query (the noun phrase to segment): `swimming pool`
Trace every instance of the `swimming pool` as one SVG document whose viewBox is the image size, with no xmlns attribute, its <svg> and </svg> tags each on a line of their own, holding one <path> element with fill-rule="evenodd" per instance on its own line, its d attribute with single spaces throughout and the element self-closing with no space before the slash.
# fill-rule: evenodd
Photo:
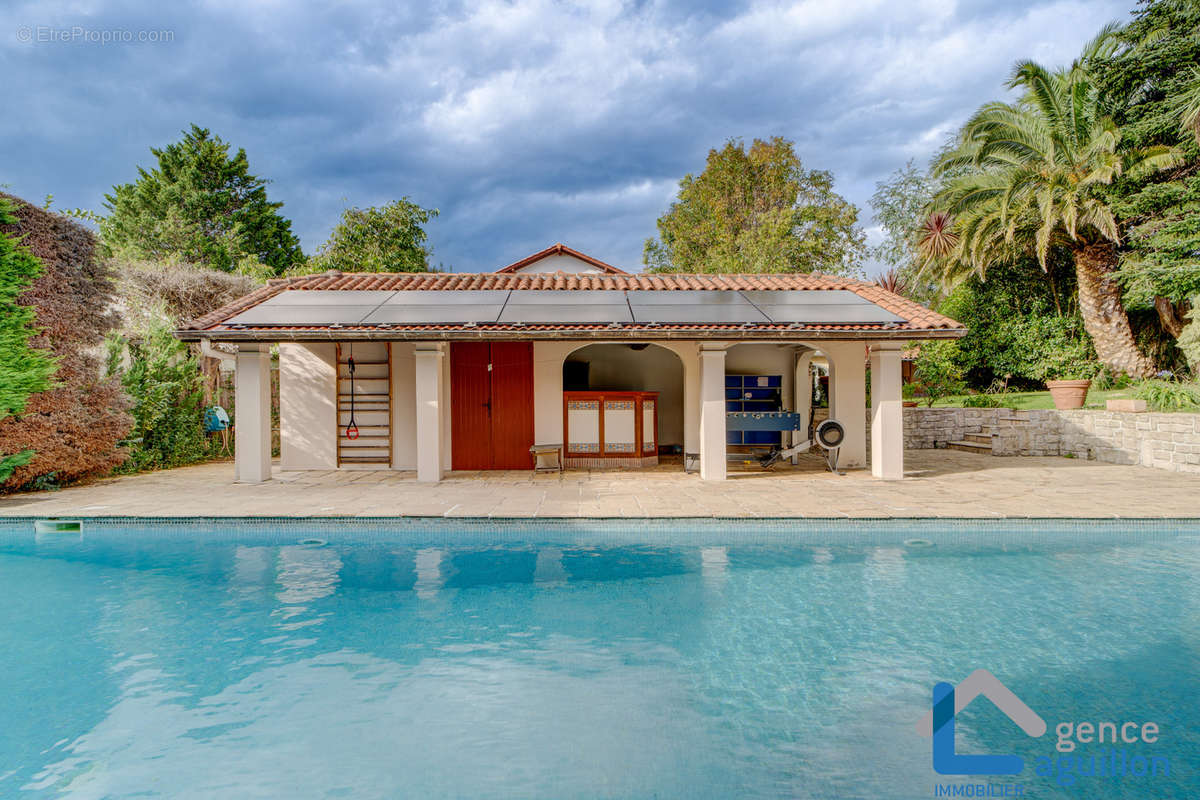
<svg viewBox="0 0 1200 800">
<path fill-rule="evenodd" d="M 1030 797 L 1157 798 L 1194 796 L 1200 785 L 1200 523 L 732 522 L 557 523 L 416 521 L 135 523 L 86 521 L 83 534 L 34 534 L 31 522 L 0 523 L 0 660 L 5 699 L 0 708 L 0 797 L 878 797 L 933 797 L 945 785 L 1021 786 Z M 954 717 L 959 753 L 1017 753 L 1026 765 L 1017 776 L 948 776 L 933 772 L 930 741 L 915 731 L 938 681 L 959 682 L 978 667 L 991 671 L 1050 726 L 1042 737 L 1027 736 L 988 702 L 978 701 Z M 1112 746 L 1078 743 L 1070 757 L 1125 751 L 1127 758 L 1168 758 L 1170 774 L 1092 778 L 1052 761 L 1052 775 L 1037 775 L 1039 758 L 1060 758 L 1056 726 L 1063 722 L 1157 723 L 1156 741 Z"/>
</svg>

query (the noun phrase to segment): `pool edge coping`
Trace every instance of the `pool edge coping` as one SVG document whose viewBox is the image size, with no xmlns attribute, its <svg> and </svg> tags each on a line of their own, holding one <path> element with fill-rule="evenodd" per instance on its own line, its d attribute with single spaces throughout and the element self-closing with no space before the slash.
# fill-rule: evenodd
<svg viewBox="0 0 1200 800">
<path fill-rule="evenodd" d="M 298 523 L 309 524 L 320 523 L 341 524 L 364 523 L 441 522 L 525 524 L 543 525 L 550 524 L 575 526 L 597 523 L 672 523 L 701 522 L 710 524 L 719 522 L 758 523 L 818 522 L 843 524 L 900 522 L 904 523 L 921 522 L 968 524 L 1019 522 L 1059 523 L 1066 522 L 1146 522 L 1200 524 L 1200 516 L 1051 516 L 1017 515 L 955 517 L 949 516 L 621 516 L 550 516 L 542 517 L 520 516 L 370 515 L 317 515 L 295 516 L 265 515 L 112 515 L 40 515 L 0 516 L 0 524 L 24 524 L 49 520 L 68 520 L 95 523 L 127 522 L 144 524 L 161 523 Z"/>
</svg>

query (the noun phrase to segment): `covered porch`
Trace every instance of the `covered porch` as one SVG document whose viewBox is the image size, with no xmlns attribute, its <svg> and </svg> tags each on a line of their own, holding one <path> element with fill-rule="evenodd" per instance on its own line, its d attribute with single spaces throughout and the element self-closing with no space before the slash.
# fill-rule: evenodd
<svg viewBox="0 0 1200 800">
<path fill-rule="evenodd" d="M 813 358 L 828 364 L 827 416 L 840 422 L 846 432 L 836 462 L 842 470 L 869 468 L 876 479 L 897 480 L 904 476 L 900 341 L 825 342 L 631 340 L 601 343 L 569 341 L 508 342 L 509 362 L 492 355 L 480 370 L 494 381 L 486 399 L 472 387 L 455 360 L 472 357 L 450 342 L 337 342 L 278 342 L 280 470 L 411 470 L 421 482 L 439 482 L 448 471 L 533 468 L 532 444 L 560 446 L 563 467 L 642 468 L 655 464 L 680 470 L 695 469 L 703 480 L 716 481 L 773 447 L 787 447 L 808 439 L 813 417 Z M 236 480 L 255 484 L 272 478 L 270 377 L 271 342 L 238 345 L 236 380 Z M 769 418 L 775 409 L 796 415 L 796 430 L 742 435 L 727 424 L 731 410 Z M 488 431 L 466 419 L 464 407 L 483 405 L 496 430 Z M 480 439 L 496 438 L 492 462 L 479 462 Z M 529 383 L 506 401 L 499 382 Z M 826 462 L 794 456 L 790 465 L 819 469 Z M 617 424 L 623 413 L 630 416 L 627 436 Z M 612 458 L 636 451 L 654 459 Z M 527 365 L 519 361 L 522 350 L 529 352 Z M 351 376 L 348 362 L 358 356 Z M 868 441 L 868 393 L 871 423 Z"/>
<path fill-rule="evenodd" d="M 897 295 L 861 281 L 800 274 L 763 276 L 503 274 L 475 275 L 366 275 L 331 273 L 276 281 L 178 332 L 181 339 L 217 341 L 236 348 L 236 479 L 256 484 L 272 478 L 269 370 L 273 351 L 278 353 L 281 470 L 412 471 L 420 483 L 439 483 L 448 472 L 533 469 L 532 448 L 551 453 L 562 467 L 646 468 L 662 464 L 698 472 L 703 482 L 726 481 L 733 462 L 788 460 L 799 467 L 808 443 L 819 442 L 841 470 L 869 469 L 874 479 L 903 479 L 902 349 L 911 340 L 961 337 L 962 326 Z M 819 415 L 837 423 L 833 438 L 814 428 L 814 399 L 827 409 Z M 814 382 L 814 361 L 826 371 L 822 382 Z"/>
</svg>

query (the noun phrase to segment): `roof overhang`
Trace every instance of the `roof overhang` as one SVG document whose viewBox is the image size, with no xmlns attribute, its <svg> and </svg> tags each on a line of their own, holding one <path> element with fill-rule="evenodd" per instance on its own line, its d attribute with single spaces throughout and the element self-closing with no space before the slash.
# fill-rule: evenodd
<svg viewBox="0 0 1200 800">
<path fill-rule="evenodd" d="M 963 329 L 920 331 L 885 329 L 792 329 L 763 327 L 720 329 L 649 328 L 645 327 L 615 330 L 602 330 L 559 328 L 540 330 L 534 327 L 508 327 L 493 329 L 483 326 L 470 329 L 440 330 L 432 326 L 426 329 L 411 327 L 400 330 L 351 328 L 325 329 L 284 328 L 258 329 L 231 329 L 210 331 L 178 330 L 174 334 L 183 341 L 248 342 L 377 340 L 382 341 L 612 341 L 616 342 L 665 340 L 680 341 L 732 340 L 753 341 L 865 340 L 900 341 L 961 338 L 967 332 Z"/>
</svg>

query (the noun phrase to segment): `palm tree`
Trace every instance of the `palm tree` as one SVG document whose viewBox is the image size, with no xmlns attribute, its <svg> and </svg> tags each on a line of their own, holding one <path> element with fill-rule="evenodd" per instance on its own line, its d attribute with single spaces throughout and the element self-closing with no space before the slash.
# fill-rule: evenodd
<svg viewBox="0 0 1200 800">
<path fill-rule="evenodd" d="M 1080 312 L 1100 360 L 1111 368 L 1141 377 L 1154 374 L 1154 363 L 1137 348 L 1114 272 L 1120 235 L 1116 219 L 1101 188 L 1118 176 L 1158 170 L 1175 164 L 1178 156 L 1167 147 L 1125 152 L 1119 148 L 1120 136 L 1115 124 L 1101 112 L 1101 95 L 1081 65 L 1110 42 L 1112 29 L 1105 29 L 1072 68 L 1053 72 L 1031 61 L 1016 64 L 1008 86 L 1025 90 L 1018 102 L 985 104 L 962 128 L 956 146 L 939 158 L 934 171 L 945 183 L 934 199 L 921 241 L 928 259 L 941 267 L 944 279 L 952 283 L 973 272 L 985 277 L 988 263 L 1009 262 L 1033 253 L 1045 271 L 1051 249 L 1062 245 L 1072 253 L 1076 272 Z"/>
</svg>

